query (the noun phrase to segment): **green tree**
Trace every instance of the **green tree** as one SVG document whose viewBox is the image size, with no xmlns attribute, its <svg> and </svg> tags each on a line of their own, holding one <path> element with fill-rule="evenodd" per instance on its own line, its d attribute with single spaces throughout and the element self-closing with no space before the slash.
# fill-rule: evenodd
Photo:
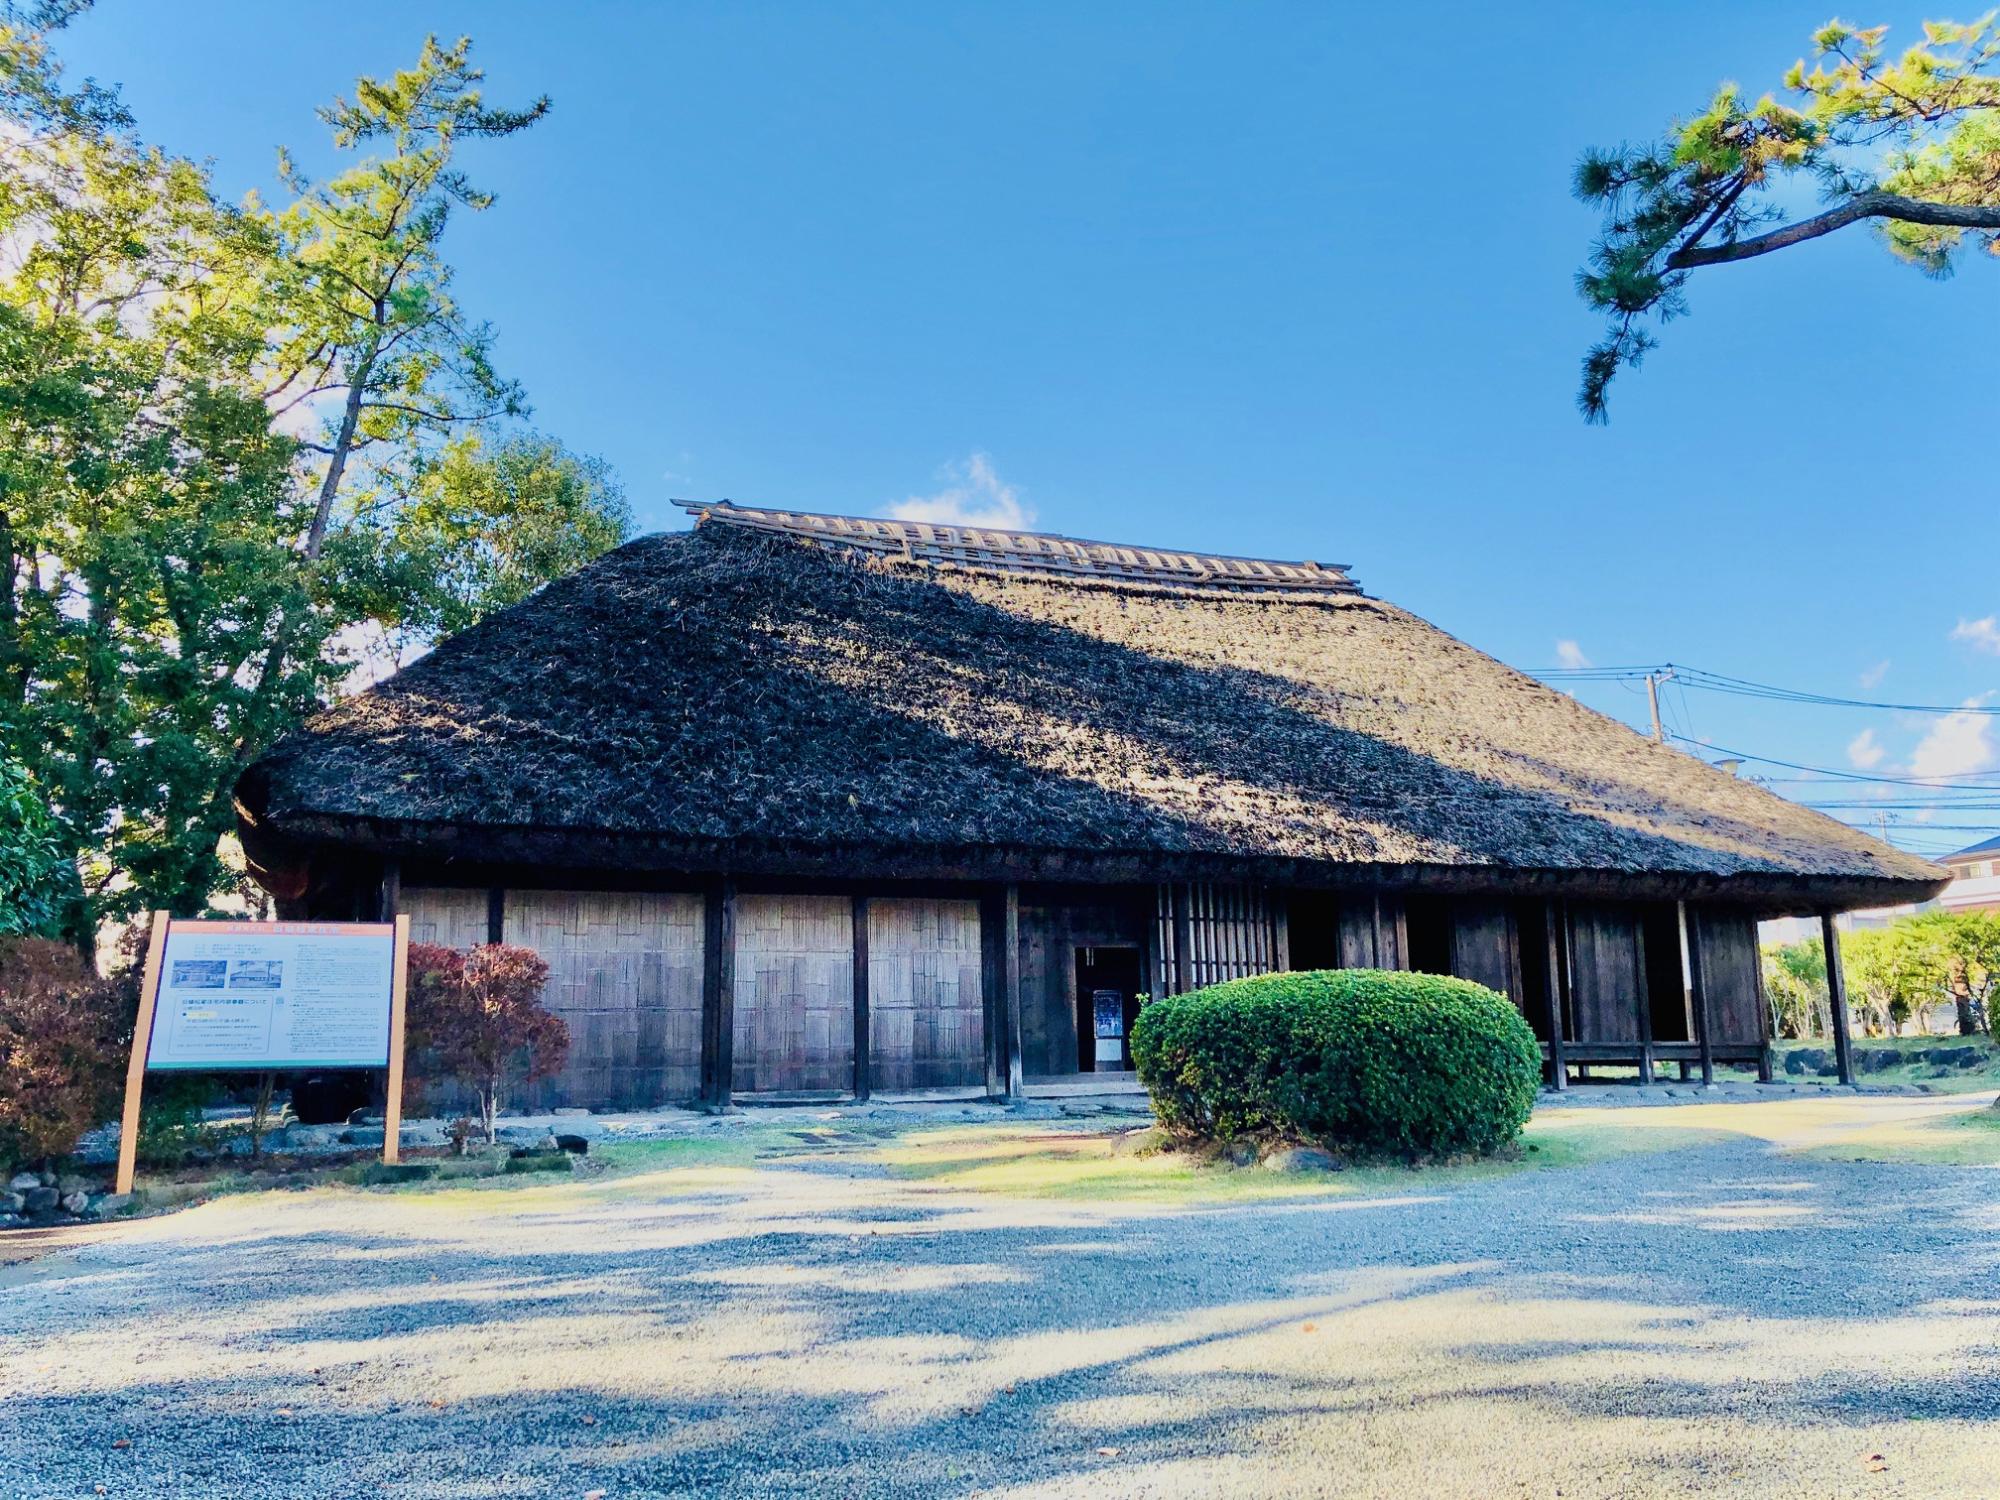
<svg viewBox="0 0 2000 1500">
<path fill-rule="evenodd" d="M 0 756 L 0 938 L 23 936 L 55 936 L 66 904 L 68 877 L 62 842 L 42 794 L 24 767 L 12 760 Z"/>
<path fill-rule="evenodd" d="M 1801 1039 L 1828 1033 L 1825 1018 L 1829 1002 L 1825 956 L 1820 942 L 1807 940 L 1789 944 L 1767 944 L 1761 949 L 1766 991 L 1776 1033 L 1781 1037 Z"/>
<path fill-rule="evenodd" d="M 1687 280 L 1697 270 L 1763 256 L 1866 221 L 1877 225 L 1891 253 L 1934 276 L 1946 276 L 1968 245 L 2000 251 L 2000 34 L 1991 13 L 1969 24 L 1925 21 L 1922 41 L 1893 57 L 1885 48 L 1888 27 L 1858 28 L 1833 20 L 1814 33 L 1812 67 L 1801 59 L 1783 77 L 1784 99 L 1767 93 L 1750 104 L 1736 84 L 1724 84 L 1704 109 L 1652 144 L 1587 151 L 1574 172 L 1575 195 L 1604 213 L 1602 232 L 1577 283 L 1585 302 L 1608 315 L 1607 334 L 1585 355 L 1579 405 L 1588 420 L 1605 419 L 1607 387 L 1622 368 L 1637 367 L 1655 342 L 1652 326 L 1685 312 Z M 1802 176 L 1816 183 L 1827 205 L 1817 214 L 1791 219 L 1772 201 L 1787 181 Z"/>
<path fill-rule="evenodd" d="M 1960 1035 L 1976 1035 L 1985 1025 L 1989 1000 L 2000 977 L 2000 913 L 1936 911 L 1898 923 L 1894 929 L 1907 952 L 1905 962 L 1933 998 L 1949 998 L 1953 1006 Z"/>
<path fill-rule="evenodd" d="M 341 148 L 386 147 L 320 186 L 287 172 L 299 200 L 280 212 L 218 203 L 203 169 L 141 144 L 115 100 L 97 89 L 67 90 L 47 39 L 74 4 L 37 12 L 41 28 L 0 10 L 0 238 L 17 253 L 0 271 L 0 746 L 44 792 L 71 880 L 64 932 L 86 951 L 104 919 L 152 905 L 197 912 L 228 877 L 217 843 L 234 826 L 230 792 L 243 766 L 336 687 L 353 662 L 349 644 L 365 626 L 426 635 L 457 628 L 618 540 L 626 523 L 621 499 L 604 471 L 544 440 L 471 438 L 524 408 L 517 388 L 493 373 L 488 332 L 458 311 L 439 244 L 452 208 L 487 204 L 454 163 L 459 139 L 512 134 L 543 112 L 487 110 L 465 44 L 426 44 L 420 64 L 323 111 Z"/>
</svg>

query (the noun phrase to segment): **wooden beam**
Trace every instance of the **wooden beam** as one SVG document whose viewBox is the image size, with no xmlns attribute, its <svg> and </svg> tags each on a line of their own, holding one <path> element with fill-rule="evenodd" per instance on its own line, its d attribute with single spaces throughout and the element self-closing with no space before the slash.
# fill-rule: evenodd
<svg viewBox="0 0 2000 1500">
<path fill-rule="evenodd" d="M 400 1158 L 400 1133 L 405 1065 L 405 1042 L 407 995 L 407 977 L 410 917 L 399 912 L 392 917 L 394 927 L 392 985 L 384 1116 L 383 1163 L 396 1166 Z"/>
<path fill-rule="evenodd" d="M 733 1041 L 735 914 L 735 887 L 729 876 L 711 880 L 705 888 L 702 1011 L 701 1098 L 712 1109 L 726 1109 L 730 1103 L 733 1069 Z"/>
<path fill-rule="evenodd" d="M 1568 1087 L 1563 997 L 1566 977 L 1562 960 L 1560 935 L 1562 916 L 1559 902 L 1549 901 L 1544 903 L 1547 967 L 1545 994 L 1548 1016 L 1550 1086 L 1560 1092 Z"/>
<path fill-rule="evenodd" d="M 1176 881 L 1172 888 L 1175 940 L 1174 993 L 1188 993 L 1193 987 L 1192 923 L 1191 910 L 1192 893 L 1188 883 Z"/>
<path fill-rule="evenodd" d="M 1838 1079 L 1842 1085 L 1853 1085 L 1854 1077 L 1848 1005 L 1838 933 L 1833 912 L 1824 910 L 1821 914 L 1822 938 L 1826 964 Z"/>
<path fill-rule="evenodd" d="M 859 895 L 852 898 L 853 1045 L 853 1092 L 857 1103 L 870 1099 L 872 1079 L 869 950 L 869 898 Z"/>
<path fill-rule="evenodd" d="M 1677 902 L 1687 968 L 1692 1022 L 1700 1052 L 1700 1068 L 1704 1087 L 1714 1086 L 1714 1020 L 1702 946 L 1703 940 L 1699 909 Z"/>
<path fill-rule="evenodd" d="M 996 1100 L 1005 1097 L 1006 1079 L 1003 938 L 1006 924 L 1004 898 L 998 888 L 988 888 L 981 896 L 980 905 L 985 1081 L 987 1098 Z"/>
<path fill-rule="evenodd" d="M 1654 1082 L 1653 1061 L 1653 1029 L 1650 1009 L 1651 999 L 1644 931 L 1645 927 L 1643 911 L 1634 909 L 1632 919 L 1635 991 L 1640 1042 L 1638 1065 L 1639 1083 L 1645 1085 Z"/>
<path fill-rule="evenodd" d="M 133 1189 L 140 1122 L 143 1081 L 157 1001 L 161 967 L 170 916 L 165 910 L 157 910 L 153 914 L 131 1055 L 128 1064 L 114 1192 L 128 1195 Z"/>
<path fill-rule="evenodd" d="M 1023 1093 L 1021 982 L 1019 950 L 1019 885 L 1010 882 L 1005 888 L 1003 899 L 1004 915 L 1003 933 L 1002 996 L 1005 1018 L 1006 1062 L 1006 1090 L 1008 1098 L 1020 1098 Z"/>
</svg>

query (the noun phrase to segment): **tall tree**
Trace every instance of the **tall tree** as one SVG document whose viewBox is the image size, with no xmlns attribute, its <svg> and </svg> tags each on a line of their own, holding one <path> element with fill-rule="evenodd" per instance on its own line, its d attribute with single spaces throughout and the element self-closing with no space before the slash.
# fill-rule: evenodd
<svg viewBox="0 0 2000 1500">
<path fill-rule="evenodd" d="M 1656 341 L 1651 327 L 1686 312 L 1686 285 L 1695 271 L 1774 253 L 1864 222 L 1876 225 L 1892 254 L 1934 276 L 1947 276 L 1968 246 L 2000 254 L 2000 34 L 1992 13 L 1972 23 L 1924 22 L 1923 41 L 1892 57 L 1885 47 L 1888 27 L 1857 28 L 1836 20 L 1814 33 L 1812 67 L 1799 60 L 1783 77 L 1784 100 L 1767 93 L 1750 105 L 1735 84 L 1724 85 L 1700 114 L 1674 125 L 1664 139 L 1644 146 L 1588 150 L 1575 170 L 1575 194 L 1605 214 L 1601 236 L 1577 282 L 1585 302 L 1609 315 L 1606 336 L 1585 355 L 1579 404 L 1587 420 L 1605 420 L 1607 387 L 1622 369 L 1638 366 Z M 1789 180 L 1802 177 L 1815 181 L 1827 205 L 1817 214 L 1794 218 L 1772 201 Z"/>
<path fill-rule="evenodd" d="M 614 484 L 585 461 L 517 437 L 484 449 L 468 435 L 524 410 L 519 389 L 494 373 L 488 332 L 458 311 L 439 243 L 453 208 L 488 204 L 454 164 L 459 139 L 512 134 L 545 110 L 495 111 L 482 104 L 466 44 L 426 44 L 418 65 L 323 111 L 340 149 L 384 148 L 319 186 L 286 169 L 298 200 L 282 210 L 219 204 L 202 169 L 141 144 L 114 97 L 65 87 L 43 30 L 0 10 L 0 290 L 0 747 L 44 794 L 65 856 L 76 872 L 63 928 L 86 949 L 103 918 L 153 905 L 194 912 L 226 878 L 217 842 L 234 824 L 230 792 L 242 767 L 337 684 L 352 662 L 346 644 L 364 625 L 427 634 L 456 627 L 619 540 L 626 521 Z M 480 488 L 469 479 L 498 465 L 523 475 Z M 79 8 L 72 2 L 40 17 L 53 26 Z"/>
</svg>

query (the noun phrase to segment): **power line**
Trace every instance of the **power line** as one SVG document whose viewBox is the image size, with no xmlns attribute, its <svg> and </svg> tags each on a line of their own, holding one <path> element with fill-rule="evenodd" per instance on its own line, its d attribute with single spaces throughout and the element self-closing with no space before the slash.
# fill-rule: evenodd
<svg viewBox="0 0 2000 1500">
<path fill-rule="evenodd" d="M 1617 681 L 1636 682 L 1650 677 L 1679 682 L 1684 690 L 1689 687 L 1733 695 L 1818 706 L 1946 715 L 1965 714 L 2000 717 L 2000 705 L 1967 704 L 1949 705 L 1903 703 L 1857 699 L 1768 684 L 1665 662 L 1655 666 L 1617 667 L 1545 668 L 1532 670 L 1527 674 L 1551 682 Z"/>
</svg>

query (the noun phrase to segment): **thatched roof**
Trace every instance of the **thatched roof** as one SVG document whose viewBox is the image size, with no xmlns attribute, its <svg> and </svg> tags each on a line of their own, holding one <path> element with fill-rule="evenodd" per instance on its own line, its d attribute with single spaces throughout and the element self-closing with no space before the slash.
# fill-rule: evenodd
<svg viewBox="0 0 2000 1500">
<path fill-rule="evenodd" d="M 1945 872 L 1629 730 L 1354 587 L 1339 569 L 1295 588 L 1209 577 L 1091 576 L 812 540 L 745 525 L 719 510 L 693 532 L 638 540 L 448 642 L 391 680 L 325 711 L 250 770 L 239 796 L 261 842 L 339 843 L 415 855 L 664 869 L 929 876 L 1116 878 L 1230 874 L 1328 884 L 1381 879 L 1433 885 L 1736 895 L 1772 908 L 1914 898 L 1941 884 Z"/>
</svg>

